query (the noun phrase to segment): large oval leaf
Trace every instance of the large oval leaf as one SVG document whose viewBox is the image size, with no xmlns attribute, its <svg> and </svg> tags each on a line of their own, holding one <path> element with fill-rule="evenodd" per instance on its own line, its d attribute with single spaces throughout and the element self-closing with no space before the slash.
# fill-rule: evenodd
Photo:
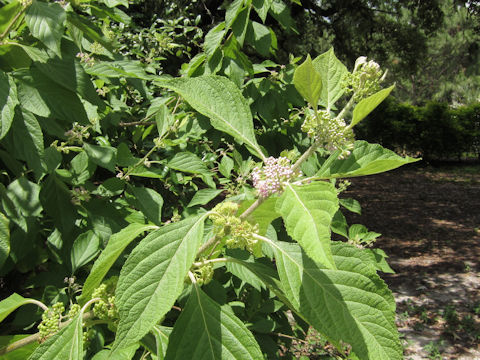
<svg viewBox="0 0 480 360">
<path fill-rule="evenodd" d="M 395 323 L 395 304 L 393 296 L 385 284 L 378 276 L 369 259 L 363 259 L 357 254 L 358 250 L 351 246 L 341 243 L 332 247 L 335 260 L 338 270 L 327 269 L 317 264 L 308 257 L 297 244 L 277 242 L 269 242 L 274 250 L 277 267 L 285 295 L 304 319 L 335 343 L 342 341 L 349 343 L 357 356 L 361 359 L 402 359 L 402 349 Z"/>
<path fill-rule="evenodd" d="M 354 145 L 354 149 L 349 157 L 340 160 L 334 158 L 338 157 L 338 153 L 332 155 L 333 158 L 326 159 L 325 166 L 322 166 L 315 176 L 325 179 L 362 176 L 380 173 L 394 169 L 406 164 L 422 160 L 420 159 L 415 159 L 408 156 L 404 158 L 396 154 L 392 151 L 384 148 L 380 145 L 376 144 L 370 144 L 365 141 L 356 141 Z"/>
<path fill-rule="evenodd" d="M 229 359 L 234 360 L 263 359 L 262 353 L 253 335 L 239 319 L 231 312 L 224 309 L 201 290 L 198 286 L 194 285 L 187 303 L 180 316 L 176 322 L 170 337 L 165 360 L 179 359 L 225 360 Z"/>
<path fill-rule="evenodd" d="M 249 106 L 239 90 L 233 82 L 223 77 L 210 75 L 191 78 L 179 78 L 167 81 L 159 82 L 159 85 L 166 87 L 178 93 L 196 110 L 202 114 L 210 118 L 213 127 L 232 136 L 240 143 L 244 143 L 254 155 L 265 158 L 256 140 L 254 132 L 252 115 Z"/>
<path fill-rule="evenodd" d="M 64 23 L 66 19 L 66 14 L 63 8 L 59 4 L 53 3 L 48 3 L 40 1 L 33 1 L 32 5 L 30 5 L 26 13 L 26 17 L 25 17 L 27 25 L 34 37 L 38 39 L 46 46 L 60 56 L 61 55 L 60 44 L 63 33 Z"/>
<path fill-rule="evenodd" d="M 120 320 L 114 345 L 114 350 L 126 347 L 139 340 L 168 312 L 183 289 L 185 278 L 195 258 L 203 233 L 205 214 L 167 225 L 148 235 L 132 252 L 121 271 L 116 292 L 116 303 L 119 310 Z"/>
<path fill-rule="evenodd" d="M 15 112 L 15 108 L 18 103 L 16 86 L 12 78 L 2 72 L 0 72 L 0 135 L 1 140 L 7 133 L 12 123 Z"/>
<path fill-rule="evenodd" d="M 324 182 L 317 182 L 306 185 L 300 186 L 288 184 L 284 192 L 277 201 L 276 206 L 276 211 L 280 213 L 285 223 L 287 232 L 293 239 L 297 241 L 312 259 L 321 263 L 330 268 L 335 268 L 335 264 L 330 249 L 330 225 L 333 217 L 339 206 L 336 190 L 332 184 Z"/>
</svg>

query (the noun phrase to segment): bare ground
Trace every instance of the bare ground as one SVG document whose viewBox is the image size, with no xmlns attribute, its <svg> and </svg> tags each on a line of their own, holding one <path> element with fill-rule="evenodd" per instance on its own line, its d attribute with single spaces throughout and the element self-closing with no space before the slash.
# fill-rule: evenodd
<svg viewBox="0 0 480 360">
<path fill-rule="evenodd" d="M 362 205 L 362 215 L 350 213 L 347 217 L 349 224 L 362 223 L 372 231 L 383 233 L 375 245 L 389 254 L 389 262 L 396 273 L 382 275 L 394 293 L 397 303 L 397 324 L 403 337 L 405 359 L 480 359 L 480 165 L 461 165 L 434 167 L 424 166 L 409 166 L 385 173 L 351 180 L 352 184 L 341 196 L 359 200 Z"/>
</svg>

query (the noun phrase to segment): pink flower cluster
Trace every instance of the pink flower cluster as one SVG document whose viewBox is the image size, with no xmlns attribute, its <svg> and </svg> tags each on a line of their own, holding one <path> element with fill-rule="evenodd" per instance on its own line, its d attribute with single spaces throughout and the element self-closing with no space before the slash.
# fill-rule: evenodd
<svg viewBox="0 0 480 360">
<path fill-rule="evenodd" d="M 257 190 L 260 197 L 268 197 L 268 196 L 283 190 L 283 183 L 292 178 L 294 174 L 291 168 L 290 159 L 283 157 L 276 158 L 270 157 L 265 160 L 265 165 L 261 168 L 256 167 L 253 171 L 252 174 L 253 185 Z"/>
</svg>

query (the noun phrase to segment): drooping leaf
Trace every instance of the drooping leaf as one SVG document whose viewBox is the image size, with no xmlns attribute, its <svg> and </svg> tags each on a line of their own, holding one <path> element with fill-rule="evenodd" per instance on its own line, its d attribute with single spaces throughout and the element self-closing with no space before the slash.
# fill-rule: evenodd
<svg viewBox="0 0 480 360">
<path fill-rule="evenodd" d="M 48 3 L 39 1 L 35 1 L 28 7 L 25 18 L 27 25 L 34 37 L 38 39 L 47 47 L 53 51 L 59 56 L 61 56 L 60 45 L 61 39 L 63 35 L 64 24 L 66 19 L 66 14 L 63 8 L 58 3 Z"/>
<path fill-rule="evenodd" d="M 96 257 L 100 250 L 100 241 L 99 237 L 95 235 L 96 234 L 90 230 L 82 234 L 77 237 L 74 242 L 70 254 L 70 260 L 72 273 L 75 273 L 77 269 L 86 264 L 92 260 Z"/>
<path fill-rule="evenodd" d="M 136 223 L 132 223 L 125 228 L 111 236 L 105 248 L 95 262 L 82 288 L 82 295 L 77 299 L 80 304 L 84 304 L 89 300 L 94 289 L 98 287 L 107 273 L 118 257 L 129 244 L 142 233 L 156 228 L 155 226 Z"/>
<path fill-rule="evenodd" d="M 70 192 L 67 186 L 53 173 L 53 174 L 48 175 L 40 191 L 39 197 L 44 210 L 53 219 L 56 226 L 62 233 L 71 233 L 75 225 L 75 220 L 77 213 L 75 208 L 71 201 L 72 200 Z"/>
<path fill-rule="evenodd" d="M 0 211 L 0 270 L 3 266 L 5 261 L 8 257 L 10 252 L 10 240 L 9 221 L 7 217 L 2 213 Z"/>
<path fill-rule="evenodd" d="M 198 285 L 194 284 L 188 301 L 176 322 L 169 340 L 165 360 L 184 359 L 216 359 L 220 360 L 229 359 L 264 359 L 260 348 L 252 334 L 246 327 L 241 320 L 236 317 L 233 312 L 222 309 L 218 304 L 202 291 Z"/>
<path fill-rule="evenodd" d="M 168 346 L 169 337 L 172 331 L 172 328 L 163 326 L 154 326 L 152 333 L 154 334 L 156 342 L 156 353 L 159 360 L 164 360 Z"/>
<path fill-rule="evenodd" d="M 20 295 L 16 294 L 18 293 L 14 293 L 5 299 L 0 302 L 0 322 L 2 321 L 10 314 L 18 308 L 23 305 L 31 303 L 30 299 L 25 298 Z"/>
<path fill-rule="evenodd" d="M 13 120 L 15 113 L 15 108 L 18 103 L 16 86 L 13 80 L 10 76 L 0 71 L 0 109 L 1 107 L 0 116 L 0 140 L 6 135 L 9 130 Z"/>
<path fill-rule="evenodd" d="M 317 107 L 318 101 L 322 92 L 322 79 L 319 73 L 315 69 L 313 65 L 309 54 L 306 59 L 300 66 L 298 66 L 294 73 L 293 80 L 295 87 L 302 96 L 315 108 Z"/>
<path fill-rule="evenodd" d="M 119 310 L 120 320 L 113 349 L 121 349 L 139 340 L 168 312 L 183 289 L 185 278 L 194 260 L 202 238 L 205 215 L 186 219 L 182 221 L 164 226 L 158 230 L 151 233 L 134 249 L 121 270 L 116 291 L 116 303 Z"/>
<path fill-rule="evenodd" d="M 162 213 L 163 199 L 161 195 L 154 190 L 150 188 L 142 187 L 131 187 L 131 191 L 135 198 L 138 205 L 139 210 L 146 216 L 148 220 L 152 221 L 155 225 L 161 225 L 162 219 Z"/>
<path fill-rule="evenodd" d="M 129 61 L 121 60 L 115 61 L 98 61 L 92 66 L 85 69 L 88 74 L 98 76 L 112 78 L 121 78 L 119 77 L 135 78 L 147 80 L 152 77 L 146 73 L 145 66 L 141 62 L 137 61 L 127 60 Z"/>
<path fill-rule="evenodd" d="M 312 62 L 313 66 L 320 75 L 322 81 L 321 104 L 328 109 L 334 108 L 335 102 L 344 94 L 344 87 L 342 86 L 342 82 L 345 76 L 348 72 L 346 66 L 342 64 L 334 54 L 333 47 L 331 49 L 315 58 Z"/>
<path fill-rule="evenodd" d="M 246 36 L 245 38 L 247 42 L 255 48 L 257 52 L 263 56 L 268 57 L 272 46 L 272 34 L 269 28 L 262 24 L 255 21 L 249 21 Z"/>
<path fill-rule="evenodd" d="M 95 89 L 91 80 L 78 60 L 72 55 L 63 55 L 62 59 L 57 57 L 51 58 L 46 62 L 42 63 L 36 63 L 35 66 L 41 72 L 59 86 L 60 86 L 78 94 L 84 99 L 95 105 L 103 105 Z"/>
<path fill-rule="evenodd" d="M 383 89 L 376 93 L 360 101 L 355 107 L 353 111 L 353 117 L 351 122 L 350 127 L 352 127 L 359 123 L 362 120 L 382 102 L 391 92 L 394 89 L 395 85 L 393 85 L 388 88 Z"/>
<path fill-rule="evenodd" d="M 104 48 L 110 52 L 114 50 L 110 40 L 105 37 L 100 29 L 92 22 L 81 16 L 75 12 L 72 11 L 67 13 L 67 24 L 82 32 L 83 34 L 93 42 L 97 42 L 101 44 Z"/>
<path fill-rule="evenodd" d="M 83 360 L 83 337 L 82 322 L 83 324 L 82 314 L 77 314 L 68 325 L 42 343 L 29 358 L 29 360 L 51 360 L 58 359 Z"/>
<path fill-rule="evenodd" d="M 259 16 L 263 23 L 265 23 L 266 18 L 268 14 L 269 9 L 273 2 L 273 0 L 252 0 L 252 4 L 255 10 Z"/>
<path fill-rule="evenodd" d="M 84 143 L 83 147 L 91 160 L 96 164 L 113 172 L 115 172 L 116 156 L 117 152 L 115 148 L 110 146 L 103 146 L 93 145 L 86 143 Z"/>
<path fill-rule="evenodd" d="M 202 189 L 195 193 L 193 197 L 187 206 L 188 207 L 192 207 L 196 205 L 204 205 L 206 204 L 212 200 L 224 190 L 220 189 Z"/>
<path fill-rule="evenodd" d="M 340 205 L 344 207 L 350 211 L 361 215 L 361 207 L 360 203 L 356 200 L 351 198 L 341 198 L 343 199 L 339 199 Z"/>
<path fill-rule="evenodd" d="M 40 178 L 44 171 L 43 167 L 41 163 L 41 158 L 44 152 L 43 133 L 39 123 L 33 114 L 26 110 L 20 111 L 20 108 L 16 108 L 15 117 L 9 132 L 4 139 L 4 144 L 14 157 L 20 160 L 26 161 L 30 169 L 34 170 L 37 179 Z M 22 138 L 22 142 L 18 140 Z"/>
<path fill-rule="evenodd" d="M 217 49 L 220 45 L 223 38 L 223 36 L 225 32 L 225 24 L 226 23 L 222 22 L 210 30 L 205 37 L 205 41 L 204 44 L 205 48 L 205 52 L 207 56 L 207 59 L 211 58 Z"/>
<path fill-rule="evenodd" d="M 169 88 L 178 93 L 197 111 L 210 118 L 213 127 L 232 136 L 240 143 L 245 143 L 251 152 L 255 155 L 264 158 L 264 156 L 256 140 L 254 132 L 252 115 L 248 104 L 238 88 L 229 80 L 223 77 L 213 75 L 190 78 L 179 78 L 167 81 L 159 82 L 159 85 Z"/>
<path fill-rule="evenodd" d="M 244 0 L 234 0 L 228 7 L 226 11 L 225 18 L 225 25 L 226 29 L 229 29 L 232 24 L 235 20 L 240 12 L 243 6 Z"/>
<path fill-rule="evenodd" d="M 396 154 L 392 151 L 384 148 L 380 145 L 376 144 L 370 144 L 365 141 L 356 141 L 354 145 L 354 149 L 350 155 L 345 159 L 336 159 L 332 161 L 329 167 L 322 167 L 316 175 L 320 178 L 328 179 L 333 178 L 341 178 L 362 176 L 380 173 L 394 169 L 406 164 L 415 162 L 421 160 L 412 158 L 408 156 L 404 158 Z"/>
<path fill-rule="evenodd" d="M 298 245 L 289 243 L 270 242 L 274 249 L 277 266 L 285 294 L 295 309 L 303 316 L 305 320 L 330 339 L 337 344 L 341 341 L 349 343 L 352 347 L 353 352 L 361 359 L 403 359 L 402 349 L 395 323 L 395 302 L 391 293 L 370 264 L 368 259 L 362 259 L 363 254 L 358 249 L 343 243 L 333 246 L 334 256 L 338 270 L 327 269 L 317 264 L 308 257 Z"/>
<path fill-rule="evenodd" d="M 301 186 L 288 184 L 283 194 L 278 198 L 276 206 L 276 211 L 280 213 L 285 223 L 287 232 L 293 239 L 297 241 L 312 259 L 321 263 L 329 268 L 335 268 L 335 264 L 330 249 L 330 225 L 333 217 L 339 206 L 336 191 L 332 184 L 324 182 L 315 182 L 310 184 Z"/>
</svg>

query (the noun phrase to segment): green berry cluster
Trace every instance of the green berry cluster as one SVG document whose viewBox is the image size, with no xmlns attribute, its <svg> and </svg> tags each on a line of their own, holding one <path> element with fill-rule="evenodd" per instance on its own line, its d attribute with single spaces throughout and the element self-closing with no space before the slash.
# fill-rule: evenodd
<svg viewBox="0 0 480 360">
<path fill-rule="evenodd" d="M 219 237 L 224 239 L 224 243 L 227 248 L 234 248 L 245 249 L 257 257 L 262 257 L 262 251 L 261 242 L 253 237 L 253 234 L 258 233 L 258 225 L 253 225 L 247 221 L 245 221 L 236 216 L 238 209 L 238 204 L 231 202 L 224 202 L 219 204 L 214 208 L 212 213 L 209 217 L 213 224 L 213 232 Z"/>
<path fill-rule="evenodd" d="M 380 84 L 383 80 L 386 74 L 381 70 L 379 65 L 372 60 L 368 61 L 366 57 L 359 57 L 356 61 L 353 73 L 348 73 L 344 79 L 344 86 L 350 91 L 354 93 L 354 100 L 357 102 L 366 97 L 380 90 Z"/>
<path fill-rule="evenodd" d="M 80 311 L 81 310 L 81 306 L 78 304 L 72 304 L 70 308 L 68 313 L 67 316 L 69 319 L 73 319 Z"/>
<path fill-rule="evenodd" d="M 93 328 L 89 328 L 84 331 L 83 332 L 83 345 L 84 349 L 88 348 L 88 345 L 89 347 L 91 341 L 95 335 L 95 331 Z"/>
<path fill-rule="evenodd" d="M 305 119 L 302 127 L 302 131 L 306 132 L 308 136 L 313 138 L 315 141 L 319 141 L 325 149 L 332 152 L 338 149 L 342 151 L 341 157 L 348 156 L 353 148 L 353 144 L 355 140 L 353 131 L 349 128 L 347 126 L 344 120 L 335 118 L 326 110 L 319 110 L 316 115 L 313 109 L 305 109 Z"/>
<path fill-rule="evenodd" d="M 58 332 L 60 323 L 62 316 L 62 314 L 65 310 L 64 304 L 59 302 L 55 304 L 47 310 L 42 314 L 42 321 L 39 325 L 38 328 L 40 335 L 40 342 L 44 341 L 50 336 Z"/>
<path fill-rule="evenodd" d="M 115 305 L 115 298 L 114 294 L 116 283 L 118 280 L 117 276 L 108 280 L 93 291 L 92 298 L 98 298 L 102 300 L 95 302 L 93 309 L 94 315 L 103 320 L 114 320 L 118 319 L 118 311 Z"/>
<path fill-rule="evenodd" d="M 211 281 L 213 277 L 214 271 L 212 263 L 204 263 L 201 265 L 196 267 L 193 271 L 197 284 L 201 286 L 207 284 Z"/>
</svg>

